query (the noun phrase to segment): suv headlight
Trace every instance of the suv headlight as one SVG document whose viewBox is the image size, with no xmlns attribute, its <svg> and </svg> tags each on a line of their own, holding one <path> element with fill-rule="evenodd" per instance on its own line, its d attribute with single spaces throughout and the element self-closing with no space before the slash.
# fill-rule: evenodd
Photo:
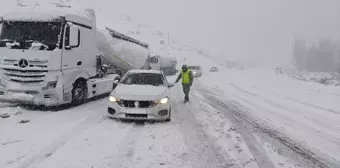
<svg viewBox="0 0 340 168">
<path fill-rule="evenodd" d="M 157 104 L 164 104 L 168 103 L 169 99 L 168 97 L 164 98 L 163 98 L 154 102 Z"/>
<path fill-rule="evenodd" d="M 119 99 L 113 96 L 110 96 L 109 99 L 110 102 L 117 102 L 121 99 Z"/>
</svg>

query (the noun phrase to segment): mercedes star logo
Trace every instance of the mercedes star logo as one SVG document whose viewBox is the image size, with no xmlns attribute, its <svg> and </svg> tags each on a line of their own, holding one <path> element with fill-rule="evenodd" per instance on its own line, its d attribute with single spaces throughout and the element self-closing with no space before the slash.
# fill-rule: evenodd
<svg viewBox="0 0 340 168">
<path fill-rule="evenodd" d="M 28 66 L 28 61 L 24 59 L 21 59 L 18 64 L 20 66 L 18 67 L 24 68 Z"/>
<path fill-rule="evenodd" d="M 137 107 L 139 107 L 139 102 L 137 101 L 135 101 L 135 107 L 139 108 Z"/>
</svg>

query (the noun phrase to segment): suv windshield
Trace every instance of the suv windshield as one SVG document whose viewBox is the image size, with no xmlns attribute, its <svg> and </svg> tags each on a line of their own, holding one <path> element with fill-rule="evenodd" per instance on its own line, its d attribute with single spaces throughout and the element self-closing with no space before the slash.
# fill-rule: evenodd
<svg viewBox="0 0 340 168">
<path fill-rule="evenodd" d="M 11 48 L 16 49 L 27 49 L 31 48 L 33 43 L 36 45 L 43 46 L 38 49 L 54 50 L 57 46 L 58 41 L 58 36 L 60 33 L 62 24 L 59 22 L 35 22 L 13 21 L 4 21 L 2 24 L 2 28 L 0 34 L 0 47 L 5 47 L 7 43 L 11 43 Z"/>
<path fill-rule="evenodd" d="M 138 85 L 151 85 L 155 86 L 164 85 L 164 79 L 162 74 L 148 73 L 134 73 L 130 74 L 126 74 L 128 75 L 122 80 L 122 84 L 131 85 L 133 84 Z"/>
</svg>

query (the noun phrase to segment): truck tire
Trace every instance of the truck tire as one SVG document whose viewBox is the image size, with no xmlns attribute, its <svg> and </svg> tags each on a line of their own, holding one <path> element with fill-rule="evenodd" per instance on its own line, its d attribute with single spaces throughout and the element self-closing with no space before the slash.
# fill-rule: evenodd
<svg viewBox="0 0 340 168">
<path fill-rule="evenodd" d="M 72 93 L 72 105 L 79 105 L 85 103 L 87 99 L 87 89 L 88 91 L 86 81 L 81 80 L 77 80 L 73 86 Z"/>
</svg>

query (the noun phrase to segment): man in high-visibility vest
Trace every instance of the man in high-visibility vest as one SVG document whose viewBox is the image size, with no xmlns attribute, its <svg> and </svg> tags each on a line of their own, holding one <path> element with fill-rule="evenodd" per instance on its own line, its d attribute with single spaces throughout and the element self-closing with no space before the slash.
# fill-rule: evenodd
<svg viewBox="0 0 340 168">
<path fill-rule="evenodd" d="M 179 80 L 182 79 L 182 81 L 183 91 L 185 95 L 184 102 L 190 101 L 189 100 L 189 96 L 190 88 L 192 85 L 193 81 L 193 77 L 192 72 L 188 69 L 187 65 L 183 65 L 182 67 L 182 71 L 181 72 L 176 80 L 175 84 L 176 82 L 177 84 Z"/>
</svg>

